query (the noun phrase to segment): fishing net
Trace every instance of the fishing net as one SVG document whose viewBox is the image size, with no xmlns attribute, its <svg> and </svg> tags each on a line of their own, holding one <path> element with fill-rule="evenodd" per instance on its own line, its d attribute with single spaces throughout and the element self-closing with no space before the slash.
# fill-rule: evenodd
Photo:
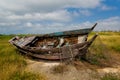
<svg viewBox="0 0 120 80">
<path fill-rule="evenodd" d="M 74 54 L 72 54 L 77 52 L 70 46 L 65 46 L 67 47 L 62 48 L 61 58 L 61 62 L 63 62 L 67 64 L 71 63 L 74 59 Z M 63 58 L 65 59 L 62 59 Z"/>
</svg>

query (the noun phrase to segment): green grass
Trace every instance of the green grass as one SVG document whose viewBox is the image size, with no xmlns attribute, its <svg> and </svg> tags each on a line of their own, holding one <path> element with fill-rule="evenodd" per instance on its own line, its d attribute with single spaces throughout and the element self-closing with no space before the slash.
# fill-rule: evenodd
<svg viewBox="0 0 120 80">
<path fill-rule="evenodd" d="M 25 68 L 27 64 L 24 57 L 20 55 L 16 48 L 14 47 L 9 43 L 8 44 L 8 40 L 12 38 L 14 35 L 0 35 L 0 80 L 45 80 L 44 77 L 39 76 L 35 74 L 28 72 L 24 72 L 24 68 Z"/>
<path fill-rule="evenodd" d="M 98 32 L 99 35 L 96 39 L 92 44 L 89 49 L 89 51 L 87 55 L 87 60 L 92 64 L 100 66 L 108 66 L 110 61 L 111 57 L 115 57 L 114 56 L 110 56 L 115 53 L 116 53 L 120 54 L 120 41 L 119 43 L 120 37 L 120 32 Z M 89 37 L 89 39 L 96 33 L 94 32 L 92 32 Z"/>
<path fill-rule="evenodd" d="M 118 74 L 114 74 L 110 73 L 109 74 L 105 74 L 101 79 L 102 80 L 120 80 L 120 76 Z"/>
<path fill-rule="evenodd" d="M 112 50 L 116 51 L 120 53 L 120 32 L 98 32 L 99 36 L 99 41 L 100 39 L 102 43 L 106 45 L 107 45 L 108 48 Z M 96 33 L 94 32 L 93 32 L 89 35 L 92 36 Z"/>
<path fill-rule="evenodd" d="M 10 76 L 9 80 L 45 80 L 45 76 L 41 75 L 43 74 L 38 74 L 27 72 L 16 72 L 11 76 Z"/>
</svg>

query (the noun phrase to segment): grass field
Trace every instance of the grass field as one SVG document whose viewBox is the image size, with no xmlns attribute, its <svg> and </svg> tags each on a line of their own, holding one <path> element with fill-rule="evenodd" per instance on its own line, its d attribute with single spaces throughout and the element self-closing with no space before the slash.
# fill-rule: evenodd
<svg viewBox="0 0 120 80">
<path fill-rule="evenodd" d="M 24 67 L 25 68 L 27 64 L 24 57 L 20 55 L 15 47 L 14 47 L 8 43 L 8 40 L 14 36 L 15 35 L 0 35 L 0 80 L 45 80 L 44 76 L 42 75 L 40 75 L 24 71 Z"/>
<path fill-rule="evenodd" d="M 39 74 L 40 75 L 33 73 L 24 71 L 24 67 L 25 68 L 27 64 L 24 57 L 21 55 L 19 53 L 16 48 L 9 44 L 8 41 L 10 39 L 14 36 L 16 35 L 0 35 L 0 80 L 44 80 L 46 79 L 45 75 Z M 99 36 L 100 35 L 96 40 L 97 43 L 97 40 L 101 43 L 105 45 L 107 50 L 109 50 L 111 53 L 116 54 L 120 54 L 120 32 L 99 32 Z M 95 45 L 94 48 L 95 50 L 96 48 L 96 50 L 100 48 L 99 45 Z M 90 34 L 90 37 L 93 36 L 94 32 Z M 120 57 L 120 56 L 116 56 L 119 57 Z M 107 78 L 106 80 L 108 80 Z"/>
<path fill-rule="evenodd" d="M 120 60 L 120 56 L 117 55 L 120 55 L 120 41 L 119 43 L 120 39 L 120 32 L 92 32 L 90 35 L 89 39 L 96 33 L 100 34 L 99 35 L 93 43 L 89 49 L 91 53 L 92 52 L 93 53 L 92 56 L 88 56 L 88 59 L 89 57 L 91 62 L 92 60 L 92 64 L 100 65 L 106 63 L 108 64 L 106 65 L 110 65 L 110 63 L 106 62 L 109 58 L 110 61 L 108 62 L 111 62 L 114 66 L 113 62 L 114 63 L 116 59 L 116 62 L 119 62 Z"/>
<path fill-rule="evenodd" d="M 120 54 L 120 32 L 98 32 L 99 35 L 97 40 L 100 42 L 100 41 L 107 46 L 107 48 L 114 50 L 115 52 L 119 52 Z M 94 32 L 89 35 L 91 35 L 95 34 L 95 32 Z"/>
</svg>

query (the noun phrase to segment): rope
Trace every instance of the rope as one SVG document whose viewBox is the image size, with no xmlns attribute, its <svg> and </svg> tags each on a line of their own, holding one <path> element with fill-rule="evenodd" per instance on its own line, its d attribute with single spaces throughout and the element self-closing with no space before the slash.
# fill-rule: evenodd
<svg viewBox="0 0 120 80">
<path fill-rule="evenodd" d="M 71 59 L 73 59 L 73 56 L 72 47 L 69 47 L 71 56 Z"/>
</svg>

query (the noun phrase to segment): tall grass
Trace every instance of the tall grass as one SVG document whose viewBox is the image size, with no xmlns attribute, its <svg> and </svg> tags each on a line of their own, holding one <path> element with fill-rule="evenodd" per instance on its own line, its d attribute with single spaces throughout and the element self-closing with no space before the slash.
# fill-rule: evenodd
<svg viewBox="0 0 120 80">
<path fill-rule="evenodd" d="M 117 52 L 120 53 L 120 32 L 98 32 L 101 42 L 107 46 L 108 48 Z M 90 35 L 90 37 L 94 35 L 95 33 L 96 32 L 92 32 Z"/>
<path fill-rule="evenodd" d="M 112 63 L 112 58 L 115 56 L 111 56 L 115 53 L 120 53 L 120 41 L 119 43 L 120 37 L 120 32 L 98 32 L 99 35 L 90 47 L 89 50 L 87 57 L 88 61 L 92 64 L 98 65 L 101 66 L 109 66 L 110 64 L 111 61 Z M 89 39 L 96 33 L 92 32 L 89 37 Z"/>
<path fill-rule="evenodd" d="M 18 52 L 13 46 L 8 43 L 8 40 L 14 36 L 12 34 L 11 36 L 5 35 L 1 35 L 0 38 L 0 80 L 44 80 L 44 78 L 35 74 L 33 74 L 29 72 L 24 72 L 24 69 L 26 65 L 27 65 L 24 57 L 19 54 L 18 53 Z"/>
</svg>

